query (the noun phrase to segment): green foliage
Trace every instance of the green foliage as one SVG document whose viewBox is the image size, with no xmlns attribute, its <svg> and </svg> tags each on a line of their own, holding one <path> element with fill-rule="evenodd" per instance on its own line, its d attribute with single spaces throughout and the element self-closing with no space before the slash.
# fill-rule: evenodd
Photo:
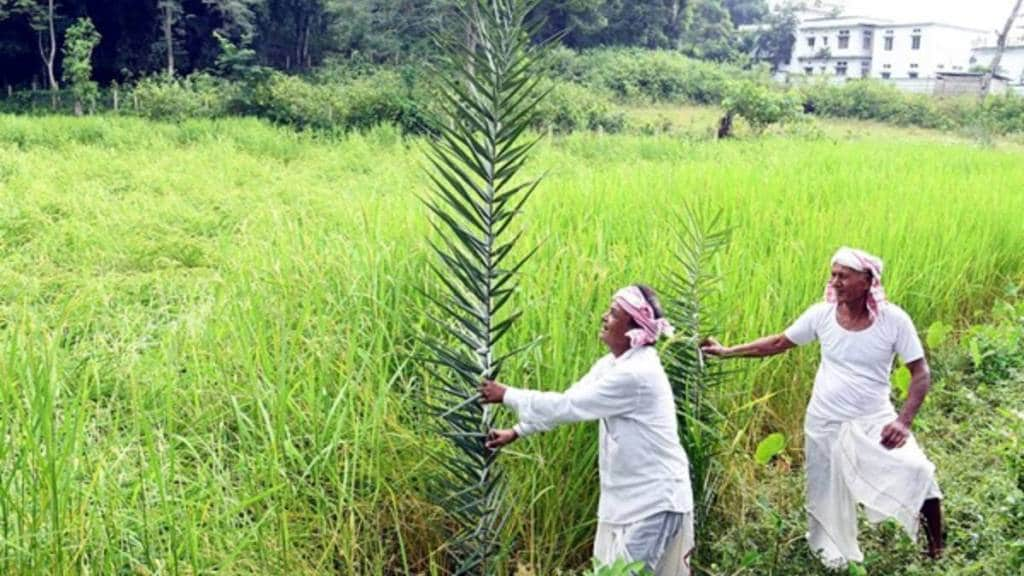
<svg viewBox="0 0 1024 576">
<path fill-rule="evenodd" d="M 731 230 L 725 226 L 721 211 L 711 214 L 688 208 L 671 223 L 676 232 L 676 245 L 672 266 L 666 274 L 666 315 L 675 327 L 677 333 L 663 351 L 663 362 L 673 390 L 681 443 L 689 458 L 698 540 L 703 534 L 703 528 L 718 498 L 723 469 L 719 459 L 724 448 L 723 418 L 715 396 L 725 379 L 725 373 L 719 363 L 706 364 L 699 346 L 706 336 L 719 333 L 721 311 L 717 309 L 722 288 L 721 277 L 716 269 L 717 259 L 727 250 L 731 237 Z"/>
<path fill-rule="evenodd" d="M 220 76 L 231 80 L 241 81 L 251 85 L 264 79 L 268 76 L 269 70 L 259 65 L 256 51 L 245 44 L 236 43 L 219 31 L 214 31 L 214 36 L 218 43 L 220 51 L 215 60 L 214 68 Z"/>
<path fill-rule="evenodd" d="M 411 191 L 422 188 L 422 139 L 401 140 L 392 129 L 324 137 L 248 118 L 155 122 L 134 117 L 0 117 L 0 426 L 7 470 L 0 488 L 8 530 L 0 560 L 9 574 L 75 574 L 86 557 L 94 574 L 174 571 L 196 574 L 447 574 L 443 553 L 452 525 L 430 497 L 433 480 L 446 473 L 433 458 L 448 446 L 429 432 L 431 417 L 420 401 L 430 378 L 410 357 L 423 352 L 412 335 L 428 322 L 418 287 L 428 282 L 428 223 Z M 513 363 L 516 382 L 539 390 L 562 390 L 602 349 L 594 325 L 614 287 L 674 270 L 677 222 L 667 216 L 684 201 L 723 208 L 738 232 L 716 270 L 723 277 L 719 335 L 727 343 L 780 329 L 820 297 L 828 260 L 838 243 L 853 238 L 888 257 L 887 290 L 922 328 L 939 319 L 958 327 L 988 316 L 991 297 L 1024 273 L 1023 197 L 1024 166 L 1013 153 L 868 127 L 855 138 L 809 141 L 781 136 L 713 143 L 670 136 L 573 134 L 541 142 L 525 171 L 550 170 L 549 193 L 536 194 L 525 206 L 522 247 L 542 246 L 520 277 L 523 315 L 508 338 L 521 343 L 541 334 L 546 340 Z M 718 503 L 705 525 L 699 574 L 825 575 L 807 551 L 803 478 L 798 441 L 819 351 L 802 349 L 729 375 L 712 398 L 729 426 Z M 1019 426 L 1004 413 L 1022 411 L 1024 382 L 982 382 L 967 361 L 945 361 L 945 347 L 928 358 L 957 368 L 935 383 L 918 418 L 917 440 L 936 464 L 949 515 L 949 546 L 943 562 L 929 562 L 894 529 L 862 527 L 868 573 L 925 576 L 1018 573 L 1021 525 L 1019 472 L 1007 464 Z M 501 458 L 514 500 L 505 532 L 511 551 L 499 558 L 507 575 L 518 560 L 540 575 L 573 574 L 589 568 L 597 495 L 595 425 L 568 426 L 511 446 Z M 786 461 L 758 467 L 750 455 L 765 432 L 777 430 L 791 439 Z M 54 411 L 37 411 L 51 390 Z M 46 450 L 47 429 L 62 450 Z M 745 407 L 770 391 L 771 401 Z M 764 497 L 777 517 L 757 505 Z"/>
<path fill-rule="evenodd" d="M 874 80 L 853 80 L 840 85 L 823 82 L 809 83 L 802 88 L 805 109 L 818 115 L 881 121 L 901 125 L 911 125 L 929 128 L 949 128 L 955 125 L 955 121 L 941 110 L 937 99 L 927 95 L 905 93 L 890 85 Z"/>
<path fill-rule="evenodd" d="M 783 452 L 786 445 L 786 438 L 784 434 L 776 432 L 767 436 L 758 443 L 755 453 L 755 461 L 761 465 L 766 465 Z"/>
<path fill-rule="evenodd" d="M 643 562 L 636 562 L 630 563 L 620 559 L 609 565 L 602 565 L 595 558 L 592 568 L 584 573 L 583 576 L 652 576 L 651 572 L 646 570 Z"/>
<path fill-rule="evenodd" d="M 796 96 L 790 93 L 781 91 L 750 81 L 737 81 L 729 84 L 727 95 L 722 102 L 722 106 L 726 111 L 726 115 L 734 115 L 744 118 L 756 133 L 761 133 L 770 125 L 787 122 L 799 118 L 801 114 L 799 102 Z"/>
<path fill-rule="evenodd" d="M 100 36 L 91 20 L 87 18 L 82 18 L 75 22 L 66 32 L 63 50 L 63 80 L 69 87 L 74 95 L 76 102 L 76 112 L 81 112 L 80 107 L 87 106 L 92 110 L 95 106 L 98 93 L 98 85 L 92 78 L 92 54 L 100 40 Z"/>
<path fill-rule="evenodd" d="M 952 327 L 946 323 L 941 321 L 936 321 L 930 325 L 926 332 L 925 343 L 930 350 L 934 350 L 939 348 L 945 344 L 952 333 Z"/>
<path fill-rule="evenodd" d="M 666 51 L 651 51 L 636 49 L 607 49 L 584 52 L 573 57 L 562 51 L 556 60 L 552 73 L 557 76 L 607 91 L 624 100 L 646 102 L 672 102 L 717 103 L 721 101 L 732 76 L 747 76 L 751 74 L 729 66 L 720 66 L 691 59 L 677 53 Z"/>
<path fill-rule="evenodd" d="M 721 0 L 694 0 L 690 9 L 691 15 L 684 34 L 681 48 L 683 53 L 697 59 L 724 62 L 732 61 L 738 59 L 738 39 L 728 11 L 723 6 Z"/>
<path fill-rule="evenodd" d="M 525 130 L 535 122 L 537 103 L 543 98 L 537 73 L 545 52 L 531 42 L 526 20 L 530 4 L 514 0 L 474 0 L 466 10 L 460 30 L 469 30 L 473 38 L 441 45 L 445 65 L 435 73 L 442 99 L 441 110 L 429 120 L 436 137 L 429 139 L 431 197 L 425 199 L 437 240 L 431 241 L 436 263 L 430 265 L 438 290 L 423 291 L 434 306 L 426 314 L 441 336 L 423 334 L 422 341 L 432 356 L 423 365 L 431 376 L 429 401 L 440 433 L 450 444 L 451 450 L 439 457 L 439 465 L 447 471 L 435 496 L 456 529 L 447 549 L 453 560 L 455 574 L 494 574 L 495 555 L 501 550 L 504 525 L 510 511 L 506 510 L 504 477 L 493 452 L 483 445 L 496 414 L 480 404 L 477 389 L 482 379 L 498 379 L 503 365 L 523 349 L 506 350 L 504 340 L 522 312 L 508 310 L 518 287 L 518 272 L 536 250 L 521 254 L 517 248 L 521 234 L 511 226 L 541 180 L 523 180 L 519 175 L 538 139 L 525 138 Z"/>
<path fill-rule="evenodd" d="M 132 91 L 132 97 L 137 105 L 135 112 L 144 117 L 159 120 L 182 120 L 190 118 L 216 118 L 224 116 L 231 112 L 235 91 L 239 86 L 228 83 L 207 74 L 197 74 L 182 78 L 168 78 L 164 75 L 150 77 L 139 81 Z"/>
<path fill-rule="evenodd" d="M 896 393 L 896 398 L 901 401 L 906 399 L 908 395 L 910 383 L 912 378 L 909 369 L 905 366 L 901 366 L 893 372 L 890 379 L 892 388 Z"/>
<path fill-rule="evenodd" d="M 997 322 L 974 326 L 969 329 L 965 336 L 974 373 L 980 381 L 989 383 L 1004 381 L 1024 371 L 1024 304 L 1013 305 L 1002 301 L 993 308 L 993 315 Z"/>
<path fill-rule="evenodd" d="M 599 92 L 572 82 L 558 81 L 545 81 L 542 85 L 543 89 L 548 90 L 548 96 L 538 107 L 533 128 L 537 130 L 551 130 L 557 133 L 566 133 L 583 130 L 599 130 L 611 133 L 622 131 L 625 123 L 624 114 L 606 97 Z"/>
</svg>

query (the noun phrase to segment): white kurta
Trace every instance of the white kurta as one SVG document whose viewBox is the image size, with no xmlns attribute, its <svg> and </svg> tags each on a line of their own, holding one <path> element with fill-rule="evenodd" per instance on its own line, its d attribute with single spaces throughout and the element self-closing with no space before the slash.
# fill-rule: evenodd
<svg viewBox="0 0 1024 576">
<path fill-rule="evenodd" d="M 820 340 L 822 356 L 804 426 L 807 483 L 808 539 L 811 548 L 820 553 L 825 565 L 840 567 L 851 561 L 864 560 L 857 542 L 857 504 L 863 505 L 870 521 L 876 522 L 889 518 L 896 519 L 912 539 L 917 537 L 919 510 L 926 499 L 941 497 L 934 475 L 934 468 L 911 435 L 903 447 L 890 450 L 881 445 L 881 430 L 897 416 L 891 403 L 889 378 L 894 357 L 898 355 L 905 364 L 923 358 L 923 349 L 912 322 L 903 310 L 892 304 L 883 305 L 870 328 L 856 332 L 845 330 L 836 321 L 836 304 L 820 303 L 809 308 L 784 334 L 793 342 L 800 345 Z"/>
<path fill-rule="evenodd" d="M 531 391 L 512 388 L 506 390 L 504 404 L 518 412 L 520 421 L 514 428 L 520 436 L 549 429 L 557 424 L 599 419 L 599 467 L 601 488 L 598 515 L 600 521 L 618 524 L 633 523 L 658 512 L 690 512 L 693 506 L 688 459 L 679 441 L 673 394 L 656 349 L 650 346 L 631 349 L 617 358 L 610 354 L 600 359 L 583 378 L 563 393 Z"/>
</svg>

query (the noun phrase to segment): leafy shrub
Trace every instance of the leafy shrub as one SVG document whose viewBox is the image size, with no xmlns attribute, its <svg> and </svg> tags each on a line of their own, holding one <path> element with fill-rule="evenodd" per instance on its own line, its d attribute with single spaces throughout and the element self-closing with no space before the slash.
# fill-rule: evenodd
<svg viewBox="0 0 1024 576">
<path fill-rule="evenodd" d="M 132 91 L 132 96 L 137 106 L 137 113 L 150 119 L 167 120 L 180 120 L 188 118 L 213 118 L 225 116 L 231 112 L 231 107 L 237 91 L 237 86 L 207 74 L 201 73 L 178 79 L 172 79 L 162 76 L 154 76 L 141 80 Z"/>
<path fill-rule="evenodd" d="M 409 133 L 422 130 L 422 113 L 428 99 L 424 93 L 417 93 L 394 72 L 384 71 L 373 75 L 354 79 L 346 83 L 313 83 L 299 77 L 276 73 L 255 88 L 248 106 L 250 113 L 284 124 L 302 128 L 342 130 L 365 129 L 382 124 L 397 124 Z"/>
<path fill-rule="evenodd" d="M 969 330 L 966 340 L 970 359 L 974 374 L 986 382 L 995 383 L 1006 381 L 1024 369 L 1024 300 L 1015 306 L 1005 302 L 996 305 L 993 312 L 994 322 L 973 327 Z"/>
<path fill-rule="evenodd" d="M 800 116 L 800 106 L 798 97 L 791 93 L 779 91 L 751 81 L 738 81 L 730 84 L 725 98 L 722 103 L 727 115 L 736 115 L 745 119 L 754 131 L 759 133 L 772 124 L 781 123 L 795 119 Z"/>
<path fill-rule="evenodd" d="M 582 130 L 602 130 L 608 132 L 620 132 L 624 125 L 624 115 L 615 109 L 614 104 L 606 97 L 580 85 L 570 82 L 548 81 L 546 86 L 550 91 L 547 96 L 538 106 L 538 117 L 534 129 L 565 133 Z"/>
<path fill-rule="evenodd" d="M 552 72 L 555 76 L 599 89 L 606 90 L 621 99 L 654 102 L 669 102 L 688 101 L 698 103 L 719 103 L 724 96 L 727 85 L 732 77 L 752 75 L 733 67 L 694 60 L 670 51 L 637 49 L 604 49 L 589 51 L 573 56 L 565 51 L 557 51 L 553 59 Z"/>
<path fill-rule="evenodd" d="M 825 116 L 875 120 L 902 125 L 911 125 L 929 128 L 949 128 L 955 125 L 954 121 L 941 110 L 936 99 L 927 95 L 904 93 L 893 86 L 872 80 L 853 80 L 840 85 L 823 82 L 808 84 L 801 88 L 805 110 Z"/>
</svg>

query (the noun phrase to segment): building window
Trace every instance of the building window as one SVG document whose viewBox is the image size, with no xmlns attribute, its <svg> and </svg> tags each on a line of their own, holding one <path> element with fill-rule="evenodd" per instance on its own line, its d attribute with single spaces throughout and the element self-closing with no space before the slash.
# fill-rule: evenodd
<svg viewBox="0 0 1024 576">
<path fill-rule="evenodd" d="M 891 77 L 891 73 L 887 71 L 885 71 L 881 73 L 881 78 L 884 79 L 888 79 Z"/>
<path fill-rule="evenodd" d="M 824 46 L 827 46 L 828 44 L 828 38 L 827 36 L 823 36 L 822 38 L 822 42 Z"/>
<path fill-rule="evenodd" d="M 838 61 L 835 66 L 835 72 L 836 76 L 847 76 L 847 62 L 843 61 Z"/>
<path fill-rule="evenodd" d="M 813 66 L 807 66 L 809 67 L 805 67 L 804 70 L 806 75 L 813 75 L 814 70 Z"/>
<path fill-rule="evenodd" d="M 812 48 L 816 45 L 815 44 L 816 37 L 812 36 L 810 36 L 806 38 L 808 47 Z"/>
<path fill-rule="evenodd" d="M 914 63 L 912 63 L 908 66 L 912 69 L 916 69 L 919 67 L 918 64 Z"/>
<path fill-rule="evenodd" d="M 863 50 L 871 50 L 873 42 L 873 35 L 871 31 L 863 31 Z"/>
<path fill-rule="evenodd" d="M 840 30 L 838 37 L 838 49 L 847 49 L 849 46 L 849 30 Z"/>
<path fill-rule="evenodd" d="M 912 50 L 920 50 L 921 46 L 921 33 L 915 33 L 912 37 L 912 47 L 911 45 Z"/>
<path fill-rule="evenodd" d="M 890 69 L 891 69 L 891 64 L 885 64 L 884 63 L 883 68 L 887 70 Z"/>
<path fill-rule="evenodd" d="M 886 36 L 884 39 L 884 51 L 893 51 L 894 38 L 891 36 Z"/>
<path fill-rule="evenodd" d="M 941 70 L 945 68 L 944 64 L 938 64 L 937 67 L 937 69 Z"/>
<path fill-rule="evenodd" d="M 912 79 L 916 79 L 920 76 L 919 75 L 917 71 L 911 71 L 908 73 L 908 77 Z"/>
<path fill-rule="evenodd" d="M 870 62 L 866 60 L 861 61 L 861 77 L 865 78 L 870 76 Z"/>
</svg>

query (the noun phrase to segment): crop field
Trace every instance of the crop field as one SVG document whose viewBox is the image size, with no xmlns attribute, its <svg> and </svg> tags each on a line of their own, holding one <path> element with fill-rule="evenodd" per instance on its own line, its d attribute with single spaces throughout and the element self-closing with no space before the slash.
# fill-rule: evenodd
<svg viewBox="0 0 1024 576">
<path fill-rule="evenodd" d="M 244 119 L 166 124 L 134 119 L 0 116 L 0 439 L 0 574 L 443 574 L 444 514 L 430 495 L 442 445 L 422 404 L 432 382 L 415 360 L 426 318 L 420 289 L 431 285 L 422 143 L 388 127 L 346 136 L 319 137 Z M 924 331 L 937 320 L 960 330 L 986 320 L 994 302 L 1024 280 L 1024 159 L 1018 150 L 922 137 L 901 140 L 894 129 L 880 135 L 771 135 L 720 142 L 689 134 L 577 134 L 543 139 L 526 171 L 548 176 L 518 219 L 526 234 L 521 246 L 540 248 L 523 270 L 516 305 L 525 311 L 508 344 L 542 341 L 502 374 L 512 386 L 564 390 L 604 351 L 597 337 L 601 315 L 615 289 L 633 281 L 659 285 L 673 265 L 684 207 L 721 215 L 732 231 L 732 243 L 716 264 L 724 289 L 715 305 L 725 343 L 780 331 L 821 296 L 831 255 L 841 244 L 862 247 L 886 259 L 886 289 Z M 800 539 L 801 426 L 818 353 L 811 347 L 772 361 L 742 363 L 716 396 L 731 442 L 715 520 L 715 563 L 705 573 L 795 573 L 813 569 Z M 588 566 L 597 498 L 596 425 L 576 425 L 518 442 L 503 453 L 511 504 L 507 574 L 569 574 Z M 987 503 L 983 492 L 1013 489 L 996 456 L 956 448 L 991 446 L 1005 424 L 933 416 L 918 433 L 925 450 L 932 448 L 951 507 L 951 546 L 946 573 L 978 573 L 1024 548 L 972 527 L 997 530 L 1002 494 Z M 750 454 L 763 435 L 778 431 L 788 437 L 784 457 L 769 469 L 755 464 Z M 744 554 L 773 539 L 783 542 L 769 571 L 744 568 Z M 907 573 L 932 574 L 909 542 L 901 542 L 894 561 L 907 562 Z M 867 546 L 870 560 L 902 537 L 886 526 Z M 959 485 L 973 486 L 980 501 L 956 500 Z M 967 474 L 992 466 L 987 485 Z M 964 424 L 954 441 L 945 434 L 954 421 Z M 938 395 L 958 396 L 952 379 Z M 782 511 L 769 519 L 765 500 Z"/>
</svg>

